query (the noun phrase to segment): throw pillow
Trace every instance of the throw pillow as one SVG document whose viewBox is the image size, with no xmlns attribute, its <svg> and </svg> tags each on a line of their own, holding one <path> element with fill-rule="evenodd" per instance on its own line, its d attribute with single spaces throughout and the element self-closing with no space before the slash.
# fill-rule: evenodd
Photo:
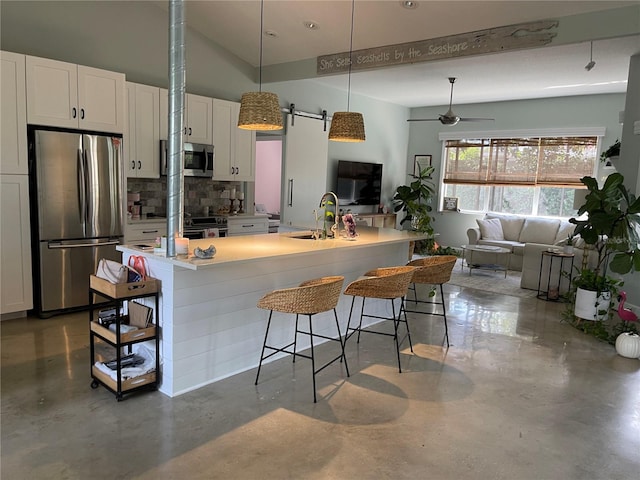
<svg viewBox="0 0 640 480">
<path fill-rule="evenodd" d="M 504 240 L 502 225 L 499 219 L 495 218 L 496 219 L 488 219 L 484 220 L 478 219 L 476 221 L 480 230 L 481 235 L 481 239 L 492 240 Z"/>
<path fill-rule="evenodd" d="M 569 235 L 573 236 L 573 232 L 575 229 L 576 225 L 572 224 L 568 222 L 562 221 L 559 228 L 553 243 L 555 245 L 565 245 Z"/>
<path fill-rule="evenodd" d="M 502 227 L 504 238 L 504 240 L 513 241 L 518 241 L 520 236 L 521 231 L 525 220 L 524 218 L 510 217 L 499 217 Z"/>
</svg>

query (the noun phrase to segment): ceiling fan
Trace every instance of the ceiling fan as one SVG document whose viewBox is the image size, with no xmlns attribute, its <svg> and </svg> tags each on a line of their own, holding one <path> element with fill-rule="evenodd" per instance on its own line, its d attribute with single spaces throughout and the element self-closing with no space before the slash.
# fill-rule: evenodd
<svg viewBox="0 0 640 480">
<path fill-rule="evenodd" d="M 490 118 L 480 118 L 458 117 L 452 110 L 452 105 L 453 91 L 454 83 L 456 79 L 455 77 L 448 77 L 451 86 L 450 101 L 449 105 L 449 109 L 446 114 L 441 114 L 438 118 L 422 119 L 408 119 L 407 122 L 432 121 L 440 121 L 443 125 L 447 125 L 451 126 L 455 125 L 460 121 L 492 121 L 496 119 Z"/>
</svg>

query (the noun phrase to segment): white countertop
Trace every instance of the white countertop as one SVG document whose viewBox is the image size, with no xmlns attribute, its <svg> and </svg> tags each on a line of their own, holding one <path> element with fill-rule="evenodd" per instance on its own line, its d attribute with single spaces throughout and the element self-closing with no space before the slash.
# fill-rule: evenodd
<svg viewBox="0 0 640 480">
<path fill-rule="evenodd" d="M 300 235 L 311 231 L 292 232 L 285 234 L 270 234 L 252 235 L 211 239 L 192 239 L 189 243 L 189 255 L 181 255 L 174 258 L 167 258 L 164 253 L 155 253 L 151 251 L 144 251 L 131 245 L 118 246 L 117 250 L 130 254 L 141 255 L 189 269 L 195 270 L 231 262 L 249 262 L 253 260 L 272 257 L 307 254 L 315 252 L 324 252 L 334 249 L 357 248 L 390 243 L 403 243 L 428 237 L 414 232 L 382 228 L 358 227 L 358 237 L 354 240 L 349 240 L 345 238 L 317 240 L 290 238 L 294 235 Z M 198 247 L 205 249 L 212 244 L 216 247 L 217 252 L 212 259 L 199 259 L 193 255 L 193 248 Z"/>
</svg>

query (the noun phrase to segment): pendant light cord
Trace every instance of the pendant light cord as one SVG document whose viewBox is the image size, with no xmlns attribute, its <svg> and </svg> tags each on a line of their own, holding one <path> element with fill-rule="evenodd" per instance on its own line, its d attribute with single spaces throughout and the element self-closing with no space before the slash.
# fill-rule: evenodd
<svg viewBox="0 0 640 480">
<path fill-rule="evenodd" d="M 354 20 L 355 0 L 352 0 L 351 24 L 350 39 L 349 59 L 348 82 L 348 92 L 347 111 L 350 112 L 350 90 L 351 80 L 352 60 L 353 40 L 354 24 Z"/>
<path fill-rule="evenodd" d="M 262 82 L 262 73 L 263 51 L 263 28 L 264 6 L 264 0 L 261 0 L 261 4 L 260 27 L 260 43 L 259 41 L 260 46 L 259 67 L 259 92 L 261 92 Z"/>
</svg>

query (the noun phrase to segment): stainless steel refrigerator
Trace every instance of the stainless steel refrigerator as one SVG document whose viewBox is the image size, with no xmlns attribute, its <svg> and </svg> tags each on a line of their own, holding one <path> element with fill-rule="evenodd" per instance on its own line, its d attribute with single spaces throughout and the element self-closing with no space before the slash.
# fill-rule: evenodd
<svg viewBox="0 0 640 480">
<path fill-rule="evenodd" d="M 89 275 L 95 273 L 98 262 L 102 258 L 121 261 L 121 254 L 114 248 L 123 241 L 123 172 L 121 164 L 122 137 L 74 132 L 31 129 L 29 135 L 31 202 L 35 283 L 36 308 L 41 316 L 88 305 Z"/>
</svg>

